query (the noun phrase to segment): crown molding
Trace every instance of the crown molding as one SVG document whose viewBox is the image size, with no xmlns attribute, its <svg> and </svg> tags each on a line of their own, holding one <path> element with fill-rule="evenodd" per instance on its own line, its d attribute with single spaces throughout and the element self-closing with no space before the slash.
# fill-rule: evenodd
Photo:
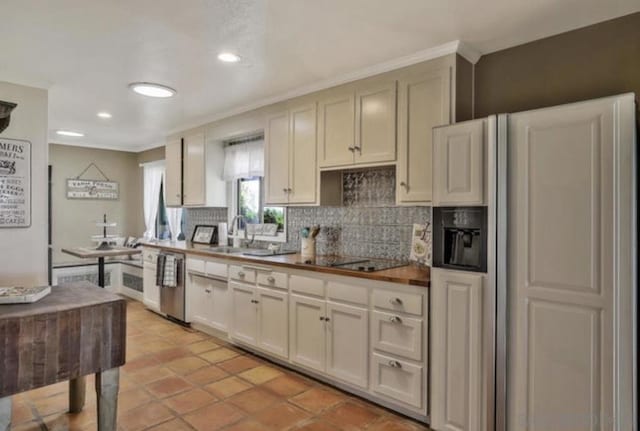
<svg viewBox="0 0 640 431">
<path fill-rule="evenodd" d="M 447 43 L 373 65 L 332 78 L 320 81 L 313 84 L 304 86 L 273 96 L 208 116 L 204 116 L 194 121 L 188 122 L 170 130 L 166 136 L 186 130 L 202 126 L 222 119 L 241 114 L 270 105 L 319 91 L 405 67 L 451 54 L 459 54 L 473 64 L 477 63 L 481 55 L 478 51 L 459 40 Z"/>
</svg>

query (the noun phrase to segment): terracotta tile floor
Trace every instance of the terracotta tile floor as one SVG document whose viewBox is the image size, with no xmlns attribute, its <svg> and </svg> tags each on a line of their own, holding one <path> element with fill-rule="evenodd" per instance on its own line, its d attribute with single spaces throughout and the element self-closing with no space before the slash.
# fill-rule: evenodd
<svg viewBox="0 0 640 431">
<path fill-rule="evenodd" d="M 359 430 L 386 431 L 405 431 L 428 430 L 425 426 L 397 415 L 387 410 L 254 356 L 234 347 L 227 342 L 190 329 L 184 329 L 148 311 L 139 303 L 130 301 L 128 307 L 128 330 L 127 363 L 121 370 L 119 405 L 119 431 L 194 431 L 306 430 L 311 431 Z M 87 407 L 79 414 L 67 414 L 68 401 L 67 384 L 61 383 L 14 396 L 12 431 L 59 431 L 96 430 L 94 378 L 87 378 Z"/>
</svg>

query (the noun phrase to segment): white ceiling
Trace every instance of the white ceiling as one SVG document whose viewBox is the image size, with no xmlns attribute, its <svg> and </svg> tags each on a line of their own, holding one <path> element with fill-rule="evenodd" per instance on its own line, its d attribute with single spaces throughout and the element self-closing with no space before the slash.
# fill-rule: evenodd
<svg viewBox="0 0 640 431">
<path fill-rule="evenodd" d="M 49 133 L 52 142 L 138 151 L 163 144 L 165 134 L 202 123 L 244 106 L 255 105 L 286 93 L 460 39 L 481 53 L 486 53 L 630 13 L 640 10 L 639 0 L 354 0 L 56 0 L 3 0 L 0 7 L 0 80 L 34 86 L 49 88 Z M 168 100 L 149 99 L 132 93 L 126 86 L 132 81 L 151 81 L 166 84 L 178 90 L 178 96 Z M 240 64 L 222 64 L 215 57 L 221 50 L 231 50 L 244 57 Z M 83 138 L 61 138 L 54 133 L 58 129 L 80 130 L 87 135 Z M 96 113 L 102 109 L 114 114 L 110 121 L 97 118 Z"/>
</svg>

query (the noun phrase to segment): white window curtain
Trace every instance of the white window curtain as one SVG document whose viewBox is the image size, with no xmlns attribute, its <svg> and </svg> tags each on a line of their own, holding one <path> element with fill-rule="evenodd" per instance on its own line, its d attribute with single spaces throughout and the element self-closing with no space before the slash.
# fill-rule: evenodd
<svg viewBox="0 0 640 431">
<path fill-rule="evenodd" d="M 167 207 L 166 210 L 172 240 L 178 240 L 182 232 L 182 228 L 181 224 L 183 208 L 173 208 Z M 166 203 L 166 188 L 163 188 L 164 197 Z"/>
<path fill-rule="evenodd" d="M 233 181 L 242 178 L 247 178 L 257 176 L 264 176 L 264 142 L 260 139 L 259 141 L 230 145 L 225 148 L 225 160 L 223 177 L 225 181 Z"/>
<path fill-rule="evenodd" d="M 145 239 L 151 239 L 155 237 L 155 223 L 158 211 L 159 195 L 162 181 L 164 174 L 164 163 L 155 162 L 149 163 L 143 165 L 144 173 L 144 187 L 143 206 L 145 226 L 146 229 L 144 233 Z"/>
</svg>

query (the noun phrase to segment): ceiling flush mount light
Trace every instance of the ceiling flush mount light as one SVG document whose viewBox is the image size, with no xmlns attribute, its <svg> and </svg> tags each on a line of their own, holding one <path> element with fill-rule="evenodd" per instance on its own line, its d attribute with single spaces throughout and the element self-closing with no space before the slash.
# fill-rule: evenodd
<svg viewBox="0 0 640 431">
<path fill-rule="evenodd" d="M 237 55 L 233 53 L 229 52 L 223 52 L 217 55 L 219 56 L 217 57 L 220 61 L 230 63 L 234 63 L 239 62 L 241 58 Z"/>
<path fill-rule="evenodd" d="M 97 116 L 104 119 L 108 119 L 112 118 L 112 115 L 110 113 L 102 111 L 97 113 Z"/>
<path fill-rule="evenodd" d="M 84 133 L 74 131 L 64 130 L 57 130 L 56 132 L 58 135 L 70 137 L 83 137 L 84 135 Z"/>
<path fill-rule="evenodd" d="M 145 96 L 159 98 L 168 98 L 173 96 L 176 94 L 176 90 L 170 87 L 163 85 L 154 83 L 144 82 L 137 82 L 129 85 L 132 90 L 137 93 Z"/>
</svg>

